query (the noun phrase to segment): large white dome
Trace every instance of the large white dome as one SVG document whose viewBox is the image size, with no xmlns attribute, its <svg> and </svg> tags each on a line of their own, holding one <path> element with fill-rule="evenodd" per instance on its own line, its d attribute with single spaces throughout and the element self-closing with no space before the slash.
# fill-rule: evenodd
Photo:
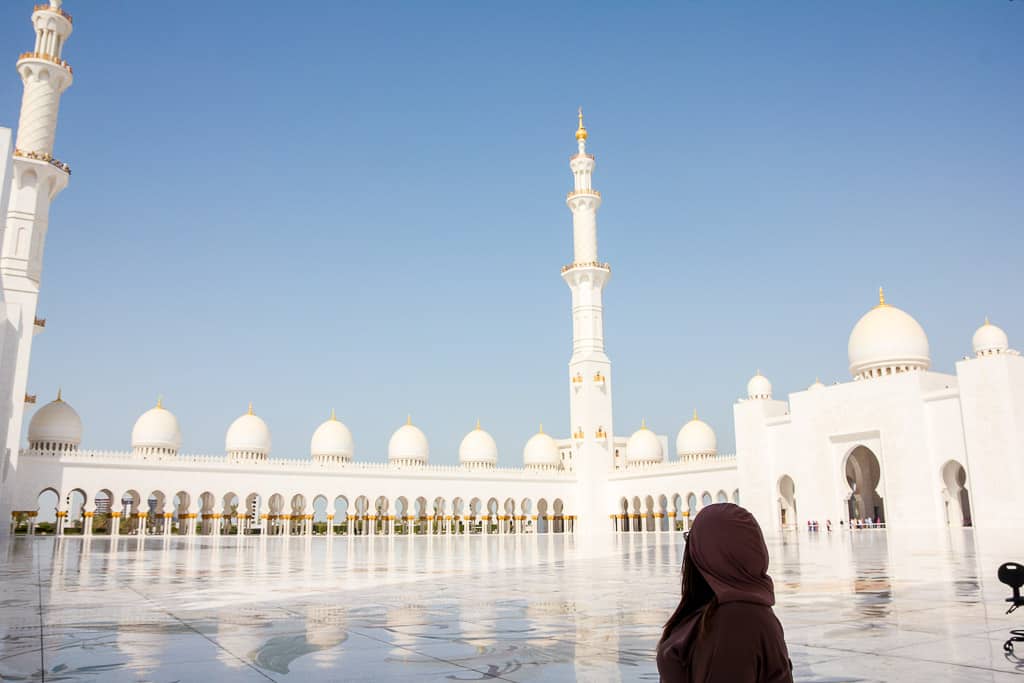
<svg viewBox="0 0 1024 683">
<path fill-rule="evenodd" d="M 429 454 L 429 445 L 425 434 L 418 428 L 412 424 L 410 418 L 407 423 L 394 432 L 389 441 L 388 450 L 388 457 L 390 462 L 420 464 L 426 464 Z"/>
<path fill-rule="evenodd" d="M 476 428 L 466 435 L 459 446 L 459 460 L 461 465 L 478 466 L 493 466 L 497 464 L 498 455 L 496 442 L 490 434 L 481 428 L 478 421 Z"/>
<path fill-rule="evenodd" d="M 972 340 L 973 350 L 978 357 L 1003 353 L 1009 350 L 1009 343 L 1007 334 L 999 327 L 990 323 L 987 317 L 984 323 L 974 334 Z"/>
<path fill-rule="evenodd" d="M 902 310 L 886 303 L 883 291 L 879 290 L 879 304 L 867 313 L 856 323 L 849 337 L 848 352 L 851 373 L 857 380 L 913 370 L 926 370 L 930 365 L 929 343 L 924 330 L 914 318 Z"/>
<path fill-rule="evenodd" d="M 80 445 L 82 436 L 82 422 L 80 417 L 73 407 L 61 398 L 61 394 L 58 390 L 57 398 L 37 410 L 30 421 L 28 433 L 29 448 L 41 450 L 74 450 Z"/>
<path fill-rule="evenodd" d="M 524 466 L 529 469 L 547 469 L 552 468 L 557 469 L 562 465 L 557 445 L 554 439 L 543 431 L 542 426 L 540 431 L 529 439 L 524 447 L 523 456 Z"/>
<path fill-rule="evenodd" d="M 772 386 L 770 381 L 758 371 L 748 382 L 747 389 L 749 399 L 770 399 L 772 394 Z"/>
<path fill-rule="evenodd" d="M 678 457 L 683 458 L 704 455 L 715 455 L 717 451 L 717 438 L 712 428 L 705 422 L 699 419 L 695 410 L 692 419 L 680 429 L 676 441 L 676 446 Z"/>
<path fill-rule="evenodd" d="M 633 433 L 627 442 L 626 451 L 627 459 L 630 464 L 646 464 L 662 462 L 664 453 L 661 443 L 656 434 L 643 424 L 640 429 Z"/>
<path fill-rule="evenodd" d="M 310 446 L 312 458 L 316 460 L 350 462 L 354 455 L 354 441 L 351 433 L 345 424 L 337 419 L 333 409 L 330 418 L 319 426 L 315 431 L 312 437 Z"/>
<path fill-rule="evenodd" d="M 239 417 L 230 426 L 226 435 L 225 447 L 229 456 L 246 459 L 267 459 L 271 449 L 271 435 L 267 424 L 259 417 L 254 414 L 251 403 L 248 413 Z"/>
<path fill-rule="evenodd" d="M 132 450 L 141 454 L 176 454 L 181 447 L 181 432 L 177 418 L 173 413 L 162 406 L 162 400 L 158 400 L 156 407 L 145 412 L 138 418 L 132 430 L 131 437 Z"/>
</svg>

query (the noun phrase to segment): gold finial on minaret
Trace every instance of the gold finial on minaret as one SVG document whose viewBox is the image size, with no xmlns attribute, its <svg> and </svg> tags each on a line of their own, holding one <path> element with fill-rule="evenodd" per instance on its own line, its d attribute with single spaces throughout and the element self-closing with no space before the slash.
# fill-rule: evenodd
<svg viewBox="0 0 1024 683">
<path fill-rule="evenodd" d="M 884 289 L 883 287 L 879 287 L 879 306 L 885 306 L 887 305 L 885 299 L 884 293 Z"/>
<path fill-rule="evenodd" d="M 330 417 L 330 421 L 337 421 L 335 410 L 332 406 Z"/>
<path fill-rule="evenodd" d="M 156 404 L 156 408 L 161 409 L 163 408 L 162 403 L 162 395 L 158 395 L 158 399 Z"/>
<path fill-rule="evenodd" d="M 479 417 L 478 419 L 477 417 L 475 429 L 478 430 L 482 429 L 481 428 L 481 425 Z"/>
<path fill-rule="evenodd" d="M 406 425 L 410 425 L 412 424 L 411 419 L 411 413 L 407 414 L 407 420 Z"/>
<path fill-rule="evenodd" d="M 539 432 L 540 434 L 544 434 L 543 423 L 540 423 L 539 426 Z"/>
<path fill-rule="evenodd" d="M 698 413 L 696 408 L 694 408 L 693 414 L 692 421 L 696 421 L 700 418 L 698 418 Z"/>
<path fill-rule="evenodd" d="M 645 416 L 643 419 L 642 417 L 641 428 L 642 429 L 647 429 L 646 425 L 646 421 Z"/>
<path fill-rule="evenodd" d="M 248 410 L 247 414 L 250 415 L 254 415 L 253 407 L 253 403 L 250 401 L 248 406 Z"/>
<path fill-rule="evenodd" d="M 587 139 L 588 135 L 586 128 L 584 128 L 582 107 L 580 107 L 578 111 L 578 129 L 575 136 L 578 141 L 584 141 Z"/>
<path fill-rule="evenodd" d="M 56 401 L 61 402 L 62 402 L 62 389 L 63 388 L 59 387 L 57 392 Z"/>
<path fill-rule="evenodd" d="M 988 316 L 986 314 L 984 321 L 984 325 L 989 326 L 987 325 L 991 325 L 990 321 Z"/>
</svg>

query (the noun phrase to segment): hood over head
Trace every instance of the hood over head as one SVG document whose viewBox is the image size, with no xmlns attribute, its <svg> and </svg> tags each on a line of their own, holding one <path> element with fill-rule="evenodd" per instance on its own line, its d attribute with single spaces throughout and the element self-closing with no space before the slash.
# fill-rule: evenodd
<svg viewBox="0 0 1024 683">
<path fill-rule="evenodd" d="M 762 532 L 754 517 L 746 509 L 731 503 L 719 503 L 706 506 L 695 518 L 688 539 L 690 558 L 713 590 L 719 603 L 744 602 L 771 606 L 775 603 L 773 583 L 768 573 L 769 556 Z"/>
</svg>

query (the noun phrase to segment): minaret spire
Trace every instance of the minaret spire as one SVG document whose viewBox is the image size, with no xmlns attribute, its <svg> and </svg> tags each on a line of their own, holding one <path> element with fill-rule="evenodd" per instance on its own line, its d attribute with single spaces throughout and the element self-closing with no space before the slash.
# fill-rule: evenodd
<svg viewBox="0 0 1024 683">
<path fill-rule="evenodd" d="M 602 295 L 604 286 L 610 277 L 610 267 L 598 259 L 597 213 L 603 199 L 591 182 L 596 159 L 585 150 L 589 135 L 580 107 L 575 135 L 578 152 L 570 157 L 570 167 L 573 177 L 573 189 L 567 194 L 566 203 L 572 213 L 573 233 L 573 261 L 562 269 L 562 276 L 571 291 L 573 348 L 569 363 L 570 431 L 573 435 L 573 457 L 567 466 L 575 471 L 583 493 L 577 502 L 580 512 L 578 530 L 596 530 L 611 510 L 606 507 L 605 492 L 608 473 L 614 467 L 611 363 L 605 351 L 604 340 Z"/>
</svg>

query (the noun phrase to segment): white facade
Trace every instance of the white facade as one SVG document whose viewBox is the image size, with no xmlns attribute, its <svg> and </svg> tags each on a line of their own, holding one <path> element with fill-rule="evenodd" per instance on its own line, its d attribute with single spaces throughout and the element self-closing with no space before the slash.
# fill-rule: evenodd
<svg viewBox="0 0 1024 683">
<path fill-rule="evenodd" d="M 881 291 L 878 304 L 853 327 L 848 344 L 852 381 L 827 387 L 817 381 L 806 390 L 789 394 L 787 401 L 772 399 L 769 381 L 755 375 L 746 397 L 734 406 L 737 452 L 744 503 L 768 530 L 807 525 L 808 521 L 854 524 L 865 519 L 899 528 L 967 526 L 1020 528 L 1024 523 L 1024 514 L 1014 490 L 1024 472 L 1024 360 L 1009 347 L 1005 332 L 987 321 L 973 336 L 974 355 L 957 363 L 955 375 L 932 371 L 927 335 L 911 315 L 886 303 Z"/>
<path fill-rule="evenodd" d="M 0 361 L 0 439 L 4 444 L 0 513 L 10 515 L 13 529 L 32 528 L 43 494 L 54 498 L 58 533 L 72 529 L 86 533 L 314 533 L 314 521 L 332 533 L 365 535 L 407 533 L 507 533 L 683 530 L 697 510 L 713 502 L 740 502 L 754 512 L 769 531 L 807 522 L 868 517 L 905 527 L 956 525 L 1022 526 L 1024 519 L 1012 488 L 1024 474 L 1024 360 L 1009 348 L 1005 333 L 987 322 L 974 336 L 975 357 L 958 363 L 955 376 L 931 371 L 927 335 L 910 315 L 881 301 L 855 325 L 848 346 L 853 381 L 827 388 L 819 382 L 783 401 L 772 399 L 772 383 L 758 371 L 734 411 L 738 454 L 719 456 L 714 430 L 696 416 L 680 427 L 672 450 L 668 439 L 642 425 L 627 438 L 614 435 L 611 362 L 605 350 L 602 295 L 612 271 L 598 256 L 597 215 L 603 198 L 592 184 L 596 158 L 585 149 L 589 135 L 579 114 L 576 151 L 568 160 L 574 183 L 565 201 L 572 214 L 573 259 L 560 273 L 570 290 L 573 342 L 566 380 L 570 411 L 569 436 L 557 438 L 540 431 L 525 440 L 521 466 L 502 467 L 495 441 L 479 424 L 461 441 L 458 466 L 431 466 L 428 436 L 409 419 L 390 438 L 386 462 L 361 462 L 352 430 L 333 414 L 312 434 L 308 459 L 273 458 L 271 428 L 251 407 L 227 428 L 222 455 L 180 455 L 182 427 L 162 402 L 142 414 L 131 431 L 130 452 L 82 450 L 83 420 L 61 396 L 36 411 L 28 431 L 28 449 L 19 449 L 32 335 L 44 327 L 35 315 L 50 203 L 68 182 L 69 168 L 52 156 L 61 93 L 71 84 L 71 70 L 62 57 L 72 20 L 56 0 L 32 12 L 36 48 L 18 61 L 24 92 L 17 142 L 12 151 L 9 130 L 0 129 L 3 230 L 0 255 Z"/>
</svg>

